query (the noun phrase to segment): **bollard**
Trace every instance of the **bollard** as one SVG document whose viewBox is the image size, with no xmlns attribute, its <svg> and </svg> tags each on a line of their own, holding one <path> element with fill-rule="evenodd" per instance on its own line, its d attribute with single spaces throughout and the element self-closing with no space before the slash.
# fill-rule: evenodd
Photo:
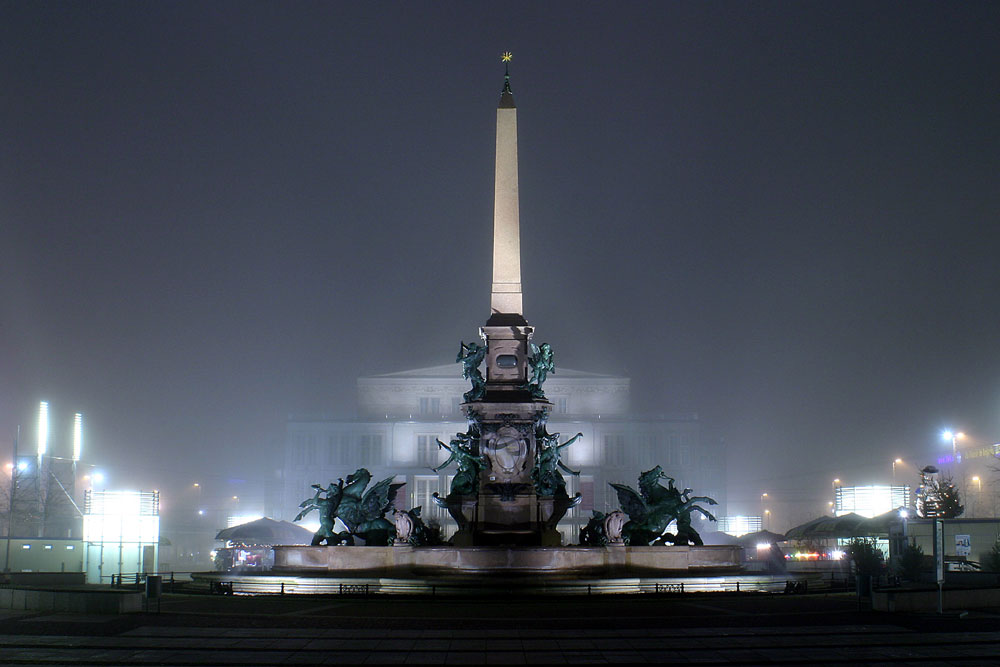
<svg viewBox="0 0 1000 667">
<path fill-rule="evenodd" d="M 283 581 L 281 584 L 281 588 L 280 593 L 281 595 L 285 595 L 285 584 Z"/>
<path fill-rule="evenodd" d="M 736 592 L 740 593 L 740 583 L 738 580 L 736 583 Z"/>
</svg>

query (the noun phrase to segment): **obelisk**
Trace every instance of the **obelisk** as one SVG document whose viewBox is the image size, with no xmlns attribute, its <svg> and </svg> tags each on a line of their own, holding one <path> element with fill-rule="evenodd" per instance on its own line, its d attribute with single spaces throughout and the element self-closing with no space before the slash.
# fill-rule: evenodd
<svg viewBox="0 0 1000 667">
<path fill-rule="evenodd" d="M 497 110 L 493 260 L 493 275 L 491 291 L 491 316 L 480 332 L 487 344 L 486 372 L 487 392 L 495 396 L 498 391 L 513 399 L 513 393 L 523 393 L 528 380 L 528 365 L 529 343 L 533 330 L 523 318 L 520 263 L 517 142 L 517 113 L 511 88 L 508 62 L 512 57 L 509 52 L 502 55 L 505 66 L 505 78 Z"/>
<path fill-rule="evenodd" d="M 509 67 L 505 67 L 505 81 L 497 111 L 495 182 L 493 273 L 491 296 L 491 313 L 523 314 L 520 267 L 517 132 L 517 112 L 510 84 Z M 505 65 L 510 59 L 509 53 L 504 53 Z"/>
</svg>

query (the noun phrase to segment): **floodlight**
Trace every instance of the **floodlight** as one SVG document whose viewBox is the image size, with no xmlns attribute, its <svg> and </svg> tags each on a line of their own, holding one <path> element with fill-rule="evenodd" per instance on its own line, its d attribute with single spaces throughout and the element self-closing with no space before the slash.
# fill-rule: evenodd
<svg viewBox="0 0 1000 667">
<path fill-rule="evenodd" d="M 766 550 L 770 549 L 770 544 L 765 542 L 761 542 L 756 545 L 757 549 L 760 550 Z"/>
<path fill-rule="evenodd" d="M 941 433 L 943 441 L 949 441 L 951 440 L 953 436 L 953 432 L 949 430 L 946 430 Z"/>
<path fill-rule="evenodd" d="M 900 509 L 899 514 L 900 518 L 906 519 L 909 515 L 908 510 L 904 509 Z"/>
<path fill-rule="evenodd" d="M 92 480 L 94 484 L 103 484 L 105 480 L 105 477 L 103 473 L 95 471 L 92 475 Z"/>
<path fill-rule="evenodd" d="M 22 472 L 26 470 L 28 466 L 28 462 L 23 460 L 22 460 L 17 463 L 17 468 L 19 472 Z"/>
<path fill-rule="evenodd" d="M 48 437 L 48 402 L 42 401 L 39 406 L 38 423 L 38 431 L 37 454 L 39 458 L 43 457 L 47 451 Z"/>
<path fill-rule="evenodd" d="M 79 461 L 82 453 L 82 413 L 75 413 L 74 417 L 73 436 L 73 461 Z"/>
</svg>

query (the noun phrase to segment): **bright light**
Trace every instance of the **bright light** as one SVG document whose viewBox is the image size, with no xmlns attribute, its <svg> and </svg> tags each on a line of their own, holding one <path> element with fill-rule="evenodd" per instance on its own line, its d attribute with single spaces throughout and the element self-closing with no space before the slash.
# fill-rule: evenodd
<svg viewBox="0 0 1000 667">
<path fill-rule="evenodd" d="M 904 519 L 908 518 L 909 514 L 909 512 L 905 509 L 901 509 L 899 512 L 899 516 Z"/>
<path fill-rule="evenodd" d="M 762 518 L 759 516 L 724 516 L 718 518 L 718 530 L 732 536 L 739 537 L 743 535 L 761 530 L 762 526 Z"/>
<path fill-rule="evenodd" d="M 961 440 L 967 436 L 962 432 L 954 432 L 950 430 L 946 430 L 942 432 L 942 438 L 944 441 Z"/>
<path fill-rule="evenodd" d="M 227 528 L 233 527 L 256 521 L 264 517 L 260 514 L 247 514 L 245 515 L 239 515 L 229 516 L 227 519 Z"/>
<path fill-rule="evenodd" d="M 202 509 L 203 510 L 198 510 L 198 514 L 200 515 L 204 515 L 205 513 L 206 512 Z"/>
<path fill-rule="evenodd" d="M 8 471 L 12 471 L 13 467 L 13 463 L 7 463 L 6 466 L 6 468 Z"/>
<path fill-rule="evenodd" d="M 48 403 L 45 401 L 40 402 L 38 418 L 38 431 L 37 454 L 40 459 L 46 454 L 48 441 Z"/>
<path fill-rule="evenodd" d="M 193 487 L 200 487 L 200 484 L 196 482 L 193 485 Z"/>
<path fill-rule="evenodd" d="M 946 430 L 942 432 L 942 440 L 946 441 L 950 441 L 952 439 L 953 435 L 952 431 L 948 430 Z"/>
<path fill-rule="evenodd" d="M 977 482 L 981 481 L 979 480 L 981 479 L 977 476 L 973 476 L 972 479 L 972 481 Z"/>
<path fill-rule="evenodd" d="M 82 413 L 75 413 L 74 419 L 73 436 L 73 461 L 80 461 L 82 450 Z"/>
<path fill-rule="evenodd" d="M 898 464 L 903 463 L 903 460 L 900 458 L 896 458 L 894 461 L 895 464 Z"/>
<path fill-rule="evenodd" d="M 92 476 L 92 481 L 95 485 L 99 484 L 103 484 L 105 480 L 105 477 L 103 473 L 95 471 Z"/>
<path fill-rule="evenodd" d="M 757 543 L 756 547 L 758 551 L 771 549 L 769 548 L 772 546 L 768 543 L 761 542 L 763 543 Z"/>
<path fill-rule="evenodd" d="M 909 487 L 905 485 L 870 485 L 868 486 L 841 486 L 836 489 L 834 512 L 836 516 L 843 516 L 850 513 L 854 513 L 867 518 L 872 518 L 901 507 L 907 507 L 909 500 Z"/>
<path fill-rule="evenodd" d="M 239 497 L 235 495 L 231 497 L 234 501 L 238 501 L 239 499 Z"/>
<path fill-rule="evenodd" d="M 28 465 L 29 464 L 25 461 L 23 460 L 18 462 L 17 466 L 18 472 L 22 472 L 27 469 Z"/>
<path fill-rule="evenodd" d="M 845 556 L 845 552 L 841 550 L 834 550 L 829 553 L 832 560 L 841 560 Z"/>
</svg>

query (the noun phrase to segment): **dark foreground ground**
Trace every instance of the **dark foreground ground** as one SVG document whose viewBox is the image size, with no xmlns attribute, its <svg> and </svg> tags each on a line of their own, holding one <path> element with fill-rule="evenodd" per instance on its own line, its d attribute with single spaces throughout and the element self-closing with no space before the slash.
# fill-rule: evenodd
<svg viewBox="0 0 1000 667">
<path fill-rule="evenodd" d="M 615 662 L 733 664 L 873 664 L 877 663 L 1000 664 L 1000 608 L 957 616 L 884 614 L 858 610 L 857 600 L 849 594 L 808 595 L 712 594 L 530 598 L 385 598 L 277 596 L 257 597 L 166 594 L 160 612 L 101 617 L 0 611 L 0 664 L 162 664 L 177 665 L 238 664 L 242 665 L 376 663 L 593 663 Z"/>
</svg>

